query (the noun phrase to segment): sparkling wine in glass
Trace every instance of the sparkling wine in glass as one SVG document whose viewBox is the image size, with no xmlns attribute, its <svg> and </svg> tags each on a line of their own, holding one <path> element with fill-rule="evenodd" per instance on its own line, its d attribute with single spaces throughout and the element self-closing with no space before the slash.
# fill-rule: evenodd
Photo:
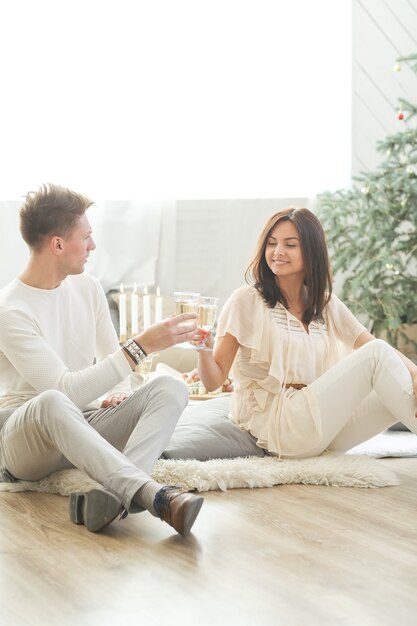
<svg viewBox="0 0 417 626">
<path fill-rule="evenodd" d="M 149 355 L 139 363 L 136 369 L 142 378 L 143 384 L 144 384 L 149 381 L 149 376 L 152 370 L 154 354 L 150 354 L 152 355 Z"/>
<path fill-rule="evenodd" d="M 175 312 L 177 316 L 184 313 L 193 313 L 198 314 L 198 303 L 200 295 L 199 293 L 189 292 L 174 292 L 175 304 Z M 187 342 L 183 342 L 180 346 L 186 348 L 191 348 L 195 346 L 193 346 Z M 183 322 L 177 325 L 179 326 L 185 326 L 189 324 L 195 320 Z"/>
<path fill-rule="evenodd" d="M 191 292 L 174 292 L 175 301 L 176 315 L 179 315 L 185 313 L 198 313 L 198 302 L 200 294 Z M 187 324 L 187 322 L 183 322 L 182 324 Z"/>
<path fill-rule="evenodd" d="M 211 331 L 214 325 L 216 315 L 218 298 L 213 297 L 201 296 L 198 302 L 198 318 L 197 323 L 199 327 L 205 331 Z M 203 350 L 207 349 L 204 344 L 198 347 Z"/>
</svg>

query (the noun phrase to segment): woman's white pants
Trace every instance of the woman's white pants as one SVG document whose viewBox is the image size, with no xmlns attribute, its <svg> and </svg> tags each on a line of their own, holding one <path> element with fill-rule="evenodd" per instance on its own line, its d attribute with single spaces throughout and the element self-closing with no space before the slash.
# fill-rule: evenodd
<svg viewBox="0 0 417 626">
<path fill-rule="evenodd" d="M 381 432 L 396 422 L 401 421 L 413 432 L 417 434 L 416 401 L 413 391 L 411 374 L 394 349 L 382 340 L 376 339 L 367 343 L 343 359 L 309 386 L 314 395 L 318 405 L 321 418 L 322 439 L 319 444 L 308 450 L 308 456 L 314 456 L 322 453 L 325 449 L 346 451 Z M 311 424 L 311 416 L 306 416 L 301 413 L 297 417 L 297 426 L 298 436 L 303 427 L 303 419 L 308 419 Z M 288 401 L 297 405 L 297 395 L 296 391 Z"/>
</svg>

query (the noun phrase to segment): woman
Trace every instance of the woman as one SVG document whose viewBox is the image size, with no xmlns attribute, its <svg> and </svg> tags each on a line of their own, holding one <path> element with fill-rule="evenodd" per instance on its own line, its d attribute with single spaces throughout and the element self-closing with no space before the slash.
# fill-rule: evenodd
<svg viewBox="0 0 417 626">
<path fill-rule="evenodd" d="M 280 210 L 269 219 L 262 231 L 254 257 L 246 273 L 248 286 L 237 289 L 227 301 L 219 317 L 214 350 L 199 350 L 199 374 L 206 388 L 212 390 L 220 386 L 232 368 L 235 388 L 231 406 L 231 419 L 240 427 L 252 435 L 260 447 L 279 456 L 300 457 L 320 455 L 325 449 L 345 451 L 381 432 L 397 421 L 401 421 L 411 430 L 417 434 L 416 406 L 417 384 L 417 366 L 382 340 L 375 339 L 332 292 L 332 284 L 325 236 L 319 220 L 307 208 Z M 213 346 L 213 337 L 201 333 L 200 338 L 209 348 Z"/>
</svg>

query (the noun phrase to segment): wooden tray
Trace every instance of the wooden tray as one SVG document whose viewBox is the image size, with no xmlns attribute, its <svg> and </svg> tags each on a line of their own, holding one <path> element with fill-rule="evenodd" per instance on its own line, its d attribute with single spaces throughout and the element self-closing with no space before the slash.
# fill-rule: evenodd
<svg viewBox="0 0 417 626">
<path fill-rule="evenodd" d="M 230 396 L 232 392 L 223 392 L 219 394 L 208 394 L 210 393 L 203 394 L 193 394 L 189 395 L 189 399 L 192 400 L 207 400 L 220 397 L 229 396 Z"/>
</svg>

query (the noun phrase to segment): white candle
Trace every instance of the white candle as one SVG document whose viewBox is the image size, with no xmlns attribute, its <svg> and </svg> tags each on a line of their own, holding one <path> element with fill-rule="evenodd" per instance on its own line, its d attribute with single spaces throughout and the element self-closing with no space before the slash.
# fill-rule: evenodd
<svg viewBox="0 0 417 626">
<path fill-rule="evenodd" d="M 150 325 L 150 295 L 148 294 L 148 290 L 147 286 L 145 286 L 143 298 L 143 316 L 144 330 L 146 330 Z"/>
<path fill-rule="evenodd" d="M 137 286 L 135 282 L 134 284 L 133 291 L 131 295 L 131 337 L 138 335 L 139 331 L 138 322 L 138 297 Z"/>
<path fill-rule="evenodd" d="M 157 323 L 161 321 L 162 321 L 163 315 L 162 298 L 160 295 L 160 291 L 159 287 L 157 287 L 155 301 L 155 322 Z"/>
<path fill-rule="evenodd" d="M 125 342 L 127 338 L 126 310 L 126 294 L 124 293 L 123 282 L 120 286 L 119 299 L 119 339 L 121 343 Z"/>
</svg>

